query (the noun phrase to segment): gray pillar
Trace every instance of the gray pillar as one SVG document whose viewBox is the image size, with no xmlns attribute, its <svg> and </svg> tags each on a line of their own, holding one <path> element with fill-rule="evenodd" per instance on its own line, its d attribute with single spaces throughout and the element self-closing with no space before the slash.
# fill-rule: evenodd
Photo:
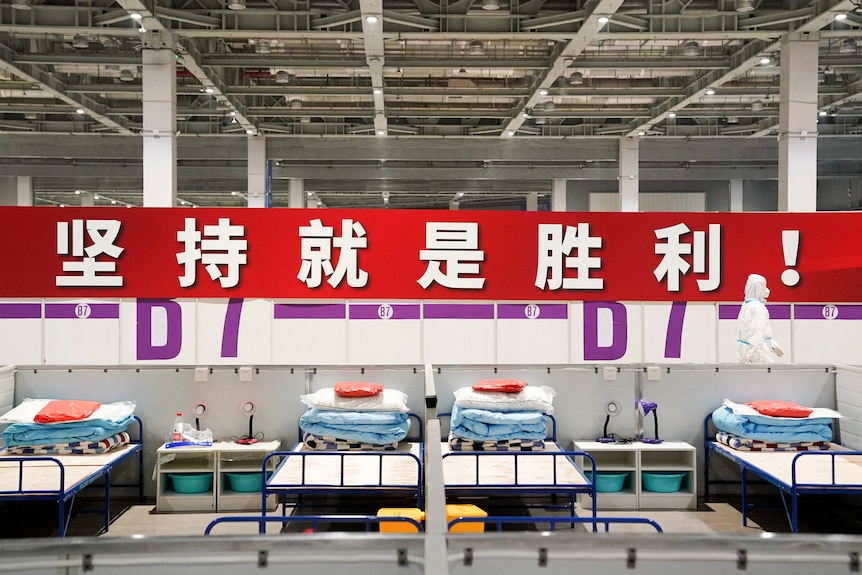
<svg viewBox="0 0 862 575">
<path fill-rule="evenodd" d="M 627 212 L 639 212 L 638 202 L 639 186 L 639 138 L 624 137 L 620 139 L 619 154 L 619 185 L 620 211 Z"/>
<path fill-rule="evenodd" d="M 300 178 L 290 178 L 288 181 L 288 207 L 293 208 L 302 208 L 306 207 L 306 195 L 304 189 L 304 180 Z"/>
<path fill-rule="evenodd" d="M 818 91 L 817 85 L 818 61 L 818 34 L 804 36 L 793 34 L 781 50 L 779 129 L 779 188 L 778 211 L 797 212 L 816 212 L 817 172 L 817 113 Z"/>
<path fill-rule="evenodd" d="M 563 212 L 567 211 L 567 180 L 559 178 L 553 180 L 552 184 L 551 207 L 551 211 L 558 212 Z"/>
<path fill-rule="evenodd" d="M 95 206 L 95 197 L 93 193 L 84 191 L 80 195 L 80 205 L 83 207 L 90 207 Z"/>
<path fill-rule="evenodd" d="M 29 176 L 5 176 L 0 178 L 0 205 L 5 206 L 32 206 L 34 202 L 32 187 L 32 178 Z"/>
<path fill-rule="evenodd" d="M 730 212 L 740 212 L 744 211 L 743 202 L 743 180 L 738 178 L 729 179 Z"/>
<path fill-rule="evenodd" d="M 526 200 L 526 211 L 534 211 L 532 212 L 538 211 L 538 193 L 532 192 L 527 195 Z"/>
<path fill-rule="evenodd" d="M 266 171 L 267 167 L 266 162 L 266 139 L 262 136 L 248 136 L 247 156 L 248 186 L 247 195 L 248 207 L 266 207 Z"/>
<path fill-rule="evenodd" d="M 449 209 L 452 210 L 458 210 L 460 205 L 460 203 L 456 200 L 450 200 L 449 205 Z"/>
<path fill-rule="evenodd" d="M 146 48 L 142 53 L 143 73 L 142 87 L 143 91 L 143 205 L 147 207 L 175 207 L 177 198 L 176 187 L 177 182 L 176 119 L 176 60 L 172 49 L 151 50 Z"/>
</svg>

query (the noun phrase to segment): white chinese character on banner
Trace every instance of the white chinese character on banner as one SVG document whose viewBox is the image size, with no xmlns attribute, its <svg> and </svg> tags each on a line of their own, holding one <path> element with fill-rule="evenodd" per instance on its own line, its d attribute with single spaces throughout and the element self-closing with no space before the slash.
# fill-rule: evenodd
<svg viewBox="0 0 862 575">
<path fill-rule="evenodd" d="M 336 287 L 346 278 L 348 286 L 355 288 L 365 287 L 368 281 L 368 273 L 359 267 L 357 250 L 367 248 L 366 232 L 362 224 L 351 219 L 342 219 L 341 236 L 335 236 L 333 227 L 323 225 L 320 219 L 310 220 L 310 226 L 300 226 L 299 233 L 301 240 L 301 253 L 302 265 L 296 277 L 310 288 L 315 288 L 321 286 L 324 275 L 330 277 L 327 281 L 332 287 Z M 339 250 L 339 257 L 336 266 L 331 265 L 333 247 Z"/>
<path fill-rule="evenodd" d="M 691 255 L 693 260 L 693 274 L 702 274 L 706 272 L 706 264 L 708 260 L 709 270 L 707 279 L 696 279 L 698 287 L 701 292 L 715 291 L 721 284 L 721 228 L 719 224 L 709 224 L 708 231 L 693 231 L 692 243 L 682 243 L 682 237 L 692 231 L 683 222 L 669 227 L 655 230 L 656 238 L 665 242 L 655 244 L 655 253 L 662 256 L 661 261 L 654 271 L 655 280 L 662 281 L 666 276 L 668 292 L 678 292 L 680 288 L 680 277 L 688 272 L 692 267 L 683 256 Z"/>
<path fill-rule="evenodd" d="M 125 249 L 114 244 L 121 229 L 121 222 L 117 220 L 91 220 L 72 219 L 71 224 L 71 254 L 69 242 L 70 237 L 69 222 L 57 222 L 57 254 L 81 258 L 77 261 L 63 261 L 62 268 L 64 273 L 77 275 L 55 276 L 56 287 L 121 287 L 124 281 L 122 275 L 106 275 L 116 273 L 116 260 Z M 108 256 L 112 261 L 97 260 L 100 255 Z M 85 230 L 91 244 L 86 246 Z"/>
<path fill-rule="evenodd" d="M 602 237 L 590 237 L 589 223 L 578 223 L 577 228 L 560 224 L 538 224 L 538 258 L 536 279 L 534 285 L 540 289 L 557 290 L 561 288 L 566 289 L 599 290 L 603 289 L 603 279 L 590 277 L 590 271 L 600 269 L 602 264 L 601 257 L 590 256 L 590 250 L 602 248 Z M 575 270 L 575 277 L 563 277 L 566 269 Z M 575 256 L 570 255 L 573 249 L 577 251 Z"/>
<path fill-rule="evenodd" d="M 462 277 L 470 275 L 474 276 L 479 273 L 479 264 L 474 262 L 484 262 L 484 250 L 478 249 L 478 222 L 426 222 L 426 249 L 419 251 L 420 260 L 428 262 L 425 272 L 417 282 L 425 289 L 435 282 L 445 287 L 453 289 L 481 289 L 484 285 L 485 277 Z M 445 264 L 445 270 L 441 264 Z"/>
<path fill-rule="evenodd" d="M 245 234 L 244 226 L 231 224 L 229 218 L 219 218 L 217 225 L 204 225 L 202 234 L 197 228 L 196 218 L 185 218 L 185 228 L 177 233 L 177 241 L 183 244 L 184 250 L 176 254 L 177 262 L 184 267 L 184 275 L 178 278 L 181 287 L 190 287 L 196 283 L 196 262 L 201 261 L 212 280 L 218 280 L 222 288 L 233 288 L 239 284 L 240 266 L 247 264 L 247 240 L 243 239 Z M 222 271 L 226 266 L 226 274 Z"/>
</svg>

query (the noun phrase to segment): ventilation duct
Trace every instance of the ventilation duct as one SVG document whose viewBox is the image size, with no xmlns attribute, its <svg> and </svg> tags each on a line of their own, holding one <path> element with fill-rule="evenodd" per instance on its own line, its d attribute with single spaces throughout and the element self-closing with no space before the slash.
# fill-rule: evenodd
<svg viewBox="0 0 862 575">
<path fill-rule="evenodd" d="M 684 56 L 695 57 L 700 55 L 700 46 L 697 42 L 693 41 L 689 41 L 684 43 L 682 47 Z"/>
<path fill-rule="evenodd" d="M 855 38 L 848 37 L 841 40 L 839 44 L 839 54 L 855 54 L 857 46 Z"/>
<path fill-rule="evenodd" d="M 471 56 L 484 56 L 486 53 L 485 46 L 483 42 L 478 40 L 470 41 L 468 54 Z"/>
</svg>

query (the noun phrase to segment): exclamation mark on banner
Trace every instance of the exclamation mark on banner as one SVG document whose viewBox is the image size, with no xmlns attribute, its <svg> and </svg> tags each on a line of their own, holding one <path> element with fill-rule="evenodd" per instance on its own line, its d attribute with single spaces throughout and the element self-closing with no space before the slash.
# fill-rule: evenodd
<svg viewBox="0 0 862 575">
<path fill-rule="evenodd" d="M 783 284 L 789 287 L 797 285 L 800 280 L 800 275 L 797 270 L 793 269 L 797 264 L 800 236 L 799 230 L 782 230 L 782 242 L 784 257 L 784 263 L 788 268 L 781 275 L 781 280 Z"/>
</svg>

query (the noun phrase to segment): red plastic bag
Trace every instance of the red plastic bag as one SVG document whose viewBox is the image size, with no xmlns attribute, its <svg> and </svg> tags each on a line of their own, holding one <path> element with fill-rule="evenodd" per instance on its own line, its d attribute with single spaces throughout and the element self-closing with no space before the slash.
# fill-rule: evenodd
<svg viewBox="0 0 862 575">
<path fill-rule="evenodd" d="M 809 416 L 814 411 L 811 409 L 793 402 L 777 400 L 759 400 L 757 401 L 747 402 L 746 405 L 750 406 L 763 415 L 779 417 L 787 417 L 804 418 Z"/>
<path fill-rule="evenodd" d="M 379 395 L 383 389 L 383 385 L 378 383 L 356 382 L 337 382 L 334 387 L 335 395 L 342 397 L 369 397 Z"/>
<path fill-rule="evenodd" d="M 82 400 L 50 400 L 34 417 L 34 422 L 39 423 L 50 423 L 82 420 L 93 414 L 102 404 L 97 402 Z"/>
<path fill-rule="evenodd" d="M 494 392 L 517 393 L 523 390 L 528 384 L 525 382 L 518 380 L 512 380 L 501 379 L 497 380 L 483 380 L 473 385 L 472 390 L 479 392 Z"/>
</svg>

